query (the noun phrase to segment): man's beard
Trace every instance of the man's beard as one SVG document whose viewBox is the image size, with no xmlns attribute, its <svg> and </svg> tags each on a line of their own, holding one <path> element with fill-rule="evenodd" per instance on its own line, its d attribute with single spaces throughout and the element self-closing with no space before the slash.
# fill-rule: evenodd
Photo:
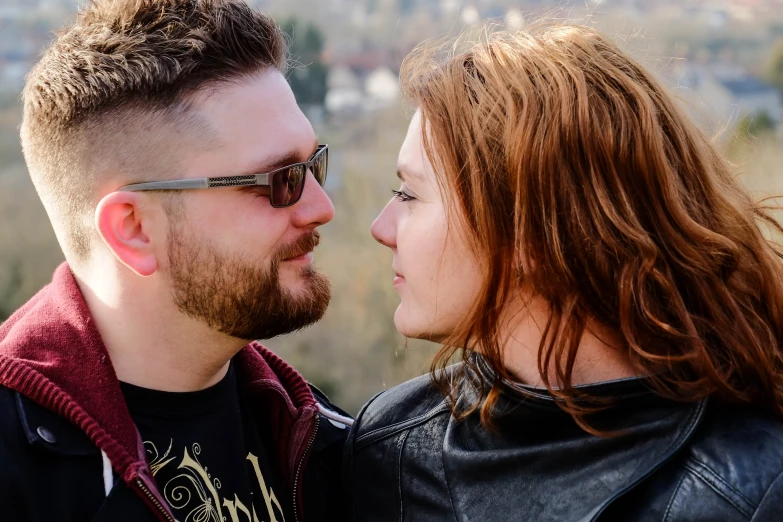
<svg viewBox="0 0 783 522">
<path fill-rule="evenodd" d="M 329 304 L 331 294 L 329 281 L 310 266 L 302 268 L 300 274 L 304 287 L 297 296 L 280 286 L 279 269 L 281 261 L 312 251 L 320 240 L 318 232 L 307 233 L 296 241 L 279 249 L 268 268 L 245 262 L 238 257 L 225 256 L 208 243 L 201 243 L 180 227 L 172 225 L 169 231 L 169 259 L 174 301 L 181 311 L 189 316 L 203 321 L 216 331 L 244 340 L 267 339 L 301 329 L 320 320 Z"/>
</svg>

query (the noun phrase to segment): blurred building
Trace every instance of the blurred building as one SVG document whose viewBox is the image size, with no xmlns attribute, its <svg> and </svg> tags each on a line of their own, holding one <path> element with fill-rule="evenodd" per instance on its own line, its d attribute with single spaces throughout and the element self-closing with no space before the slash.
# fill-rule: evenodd
<svg viewBox="0 0 783 522">
<path fill-rule="evenodd" d="M 766 118 L 783 134 L 783 92 L 750 73 L 747 68 L 737 64 L 721 61 L 702 64 L 693 64 L 683 60 L 669 71 L 664 80 L 675 87 L 675 94 L 686 103 L 683 107 L 708 135 L 719 136 L 721 140 L 729 139 L 742 120 Z"/>
<path fill-rule="evenodd" d="M 328 89 L 325 102 L 327 110 L 332 113 L 354 110 L 358 109 L 361 105 L 363 94 L 363 88 L 362 83 L 358 76 L 348 67 L 344 65 L 339 65 L 331 68 L 328 80 Z"/>
<path fill-rule="evenodd" d="M 711 76 L 702 79 L 699 89 L 699 93 L 703 100 L 715 111 L 718 118 L 726 122 L 731 121 L 735 122 L 747 117 L 753 118 L 766 115 L 778 126 L 783 122 L 783 101 L 780 90 L 749 75 L 739 78 L 722 78 Z"/>
<path fill-rule="evenodd" d="M 330 64 L 330 69 L 326 99 L 326 110 L 331 114 L 348 114 L 360 112 L 370 112 L 389 106 L 399 98 L 400 93 L 396 59 L 391 53 L 379 51 L 364 51 L 348 55 Z"/>
<path fill-rule="evenodd" d="M 389 67 L 381 66 L 372 71 L 367 77 L 365 84 L 366 99 L 365 103 L 369 109 L 382 108 L 386 107 L 397 101 L 400 95 L 398 75 L 393 72 Z"/>
<path fill-rule="evenodd" d="M 0 94 L 11 94 L 15 95 L 19 93 L 24 86 L 25 81 L 25 77 L 32 64 L 24 60 L 5 60 L 0 57 Z"/>
</svg>

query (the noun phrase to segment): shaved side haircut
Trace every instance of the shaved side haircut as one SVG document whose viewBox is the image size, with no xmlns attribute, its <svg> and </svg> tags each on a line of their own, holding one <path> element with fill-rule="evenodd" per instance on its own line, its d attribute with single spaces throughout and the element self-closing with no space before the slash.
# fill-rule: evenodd
<svg viewBox="0 0 783 522">
<path fill-rule="evenodd" d="M 237 0 L 95 0 L 82 8 L 73 24 L 61 31 L 29 74 L 23 93 L 22 148 L 31 177 L 46 210 L 68 261 L 77 264 L 87 259 L 98 236 L 92 218 L 103 186 L 113 188 L 128 183 L 175 176 L 184 150 L 210 147 L 209 126 L 193 111 L 189 102 L 193 95 L 206 89 L 272 68 L 284 73 L 287 66 L 286 37 L 271 18 Z"/>
</svg>

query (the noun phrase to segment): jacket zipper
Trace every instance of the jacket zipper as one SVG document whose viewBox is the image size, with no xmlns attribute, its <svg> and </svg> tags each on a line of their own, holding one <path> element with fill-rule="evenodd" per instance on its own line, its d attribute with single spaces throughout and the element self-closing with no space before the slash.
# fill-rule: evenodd
<svg viewBox="0 0 783 522">
<path fill-rule="evenodd" d="M 303 454 L 298 464 L 295 476 L 293 491 L 294 516 L 295 522 L 299 522 L 298 512 L 299 508 L 297 492 L 301 470 L 305 459 L 314 443 L 319 426 L 320 419 L 317 411 L 315 414 L 315 422 L 313 431 Z"/>
<path fill-rule="evenodd" d="M 152 502 L 158 509 L 168 522 L 178 522 L 170 516 L 165 508 L 161 504 L 158 500 L 145 485 L 141 479 L 135 479 L 136 484 Z"/>
</svg>

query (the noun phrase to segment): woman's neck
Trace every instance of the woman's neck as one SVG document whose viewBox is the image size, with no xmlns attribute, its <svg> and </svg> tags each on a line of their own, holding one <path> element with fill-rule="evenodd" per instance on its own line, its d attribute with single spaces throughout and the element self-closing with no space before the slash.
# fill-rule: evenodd
<svg viewBox="0 0 783 522">
<path fill-rule="evenodd" d="M 544 383 L 539 372 L 538 357 L 540 345 L 549 314 L 546 302 L 538 297 L 511 309 L 503 323 L 508 325 L 503 345 L 505 366 L 522 382 L 531 386 L 544 387 Z M 624 350 L 618 333 L 593 321 L 589 321 L 580 342 L 572 374 L 572 385 L 580 385 L 606 381 L 638 375 Z M 550 385 L 557 386 L 555 367 L 550 368 Z"/>
</svg>

